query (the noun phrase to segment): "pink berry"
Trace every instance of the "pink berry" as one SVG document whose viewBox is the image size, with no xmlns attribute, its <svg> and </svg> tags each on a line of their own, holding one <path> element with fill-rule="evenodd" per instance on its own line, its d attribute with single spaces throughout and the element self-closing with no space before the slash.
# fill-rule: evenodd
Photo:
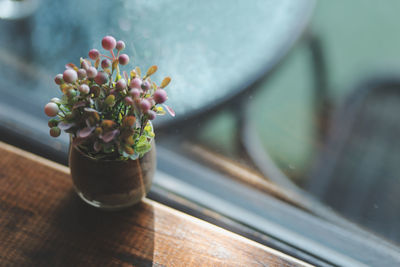
<svg viewBox="0 0 400 267">
<path fill-rule="evenodd" d="M 55 83 L 58 85 L 60 85 L 63 81 L 63 75 L 61 74 L 57 74 L 54 79 Z"/>
<path fill-rule="evenodd" d="M 139 98 L 140 97 L 140 93 L 141 93 L 139 89 L 138 88 L 134 88 L 129 91 L 129 92 L 131 96 L 135 99 Z"/>
<path fill-rule="evenodd" d="M 85 69 L 79 69 L 77 73 L 78 74 L 78 78 L 82 80 L 82 79 L 86 78 L 87 74 Z"/>
<path fill-rule="evenodd" d="M 154 92 L 153 97 L 154 101 L 159 104 L 164 103 L 167 99 L 167 94 L 165 90 L 161 89 L 158 89 Z"/>
<path fill-rule="evenodd" d="M 76 71 L 72 69 L 68 69 L 64 71 L 63 76 L 63 80 L 68 83 L 73 83 L 77 80 L 78 76 Z"/>
<path fill-rule="evenodd" d="M 136 88 L 140 89 L 141 88 L 141 84 L 142 82 L 139 78 L 135 78 L 133 79 L 132 79 L 129 86 L 131 87 L 129 88 Z"/>
<path fill-rule="evenodd" d="M 148 100 L 144 99 L 142 101 L 141 99 L 140 106 L 140 107 L 143 112 L 148 112 L 146 111 L 150 110 L 151 106 L 150 102 Z"/>
<path fill-rule="evenodd" d="M 127 65 L 129 62 L 129 56 L 126 54 L 121 54 L 118 59 L 120 64 L 123 65 Z"/>
<path fill-rule="evenodd" d="M 116 49 L 119 51 L 123 50 L 125 47 L 125 43 L 121 40 L 119 40 L 116 44 Z"/>
<path fill-rule="evenodd" d="M 156 117 L 156 112 L 152 110 L 148 110 L 146 113 L 148 117 L 150 120 L 154 120 Z"/>
<path fill-rule="evenodd" d="M 95 82 L 100 85 L 104 84 L 108 81 L 108 77 L 106 73 L 101 71 L 100 72 L 99 71 L 94 79 Z"/>
<path fill-rule="evenodd" d="M 125 89 L 127 85 L 125 79 L 120 79 L 116 84 L 116 88 L 119 90 L 121 90 Z"/>
<path fill-rule="evenodd" d="M 100 53 L 97 49 L 93 49 L 89 51 L 89 56 L 92 60 L 96 60 L 100 55 Z"/>
<path fill-rule="evenodd" d="M 45 105 L 44 110 L 45 114 L 50 117 L 54 117 L 58 114 L 59 110 L 59 109 L 58 105 L 52 102 L 50 102 Z"/>
<path fill-rule="evenodd" d="M 128 105 L 133 105 L 134 102 L 132 98 L 128 96 L 127 95 L 124 99 L 125 104 Z"/>
<path fill-rule="evenodd" d="M 102 40 L 102 47 L 106 50 L 113 50 L 116 46 L 116 41 L 114 37 L 110 36 L 105 36 Z"/>
<path fill-rule="evenodd" d="M 97 74 L 97 69 L 94 67 L 89 67 L 89 69 L 87 71 L 87 76 L 90 78 L 95 78 Z"/>
<path fill-rule="evenodd" d="M 108 59 L 103 59 L 101 62 L 101 67 L 104 69 L 111 67 L 111 61 Z"/>
<path fill-rule="evenodd" d="M 88 85 L 87 84 L 83 84 L 79 86 L 78 89 L 80 92 L 80 93 L 84 94 L 88 94 L 90 91 L 90 89 Z"/>
</svg>

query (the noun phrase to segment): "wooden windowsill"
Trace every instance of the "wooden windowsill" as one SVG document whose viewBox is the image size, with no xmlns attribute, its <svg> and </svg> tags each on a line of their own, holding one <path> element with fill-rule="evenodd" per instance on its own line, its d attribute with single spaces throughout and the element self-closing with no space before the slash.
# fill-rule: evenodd
<svg viewBox="0 0 400 267">
<path fill-rule="evenodd" d="M 139 204 L 127 210 L 115 212 L 104 212 L 91 207 L 81 201 L 73 191 L 68 168 L 11 146 L 0 142 L 0 212 L 0 265 L 25 266 L 122 266 L 261 266 L 267 265 L 278 266 L 307 266 L 307 264 L 287 255 L 208 223 L 153 201 L 146 199 Z"/>
</svg>

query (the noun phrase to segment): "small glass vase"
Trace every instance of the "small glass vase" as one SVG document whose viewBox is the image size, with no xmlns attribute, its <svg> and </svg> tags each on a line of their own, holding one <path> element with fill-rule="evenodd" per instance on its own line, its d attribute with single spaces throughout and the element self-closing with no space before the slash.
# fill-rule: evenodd
<svg viewBox="0 0 400 267">
<path fill-rule="evenodd" d="M 84 201 L 93 206 L 101 209 L 110 210 L 119 210 L 133 205 L 141 201 L 149 191 L 151 186 L 156 167 L 156 158 L 155 143 L 153 139 L 152 144 L 152 149 L 141 158 L 134 160 L 102 160 L 96 159 L 85 154 L 76 146 L 71 143 L 69 153 L 69 165 L 73 182 L 77 193 Z"/>
</svg>

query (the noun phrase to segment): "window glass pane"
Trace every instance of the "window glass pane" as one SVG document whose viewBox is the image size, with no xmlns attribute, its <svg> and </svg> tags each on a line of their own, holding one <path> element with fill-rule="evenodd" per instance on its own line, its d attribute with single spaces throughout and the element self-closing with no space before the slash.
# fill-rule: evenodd
<svg viewBox="0 0 400 267">
<path fill-rule="evenodd" d="M 312 217 L 339 228 L 325 226 L 327 232 L 345 229 L 363 239 L 365 233 L 377 235 L 377 240 L 387 240 L 396 249 L 400 239 L 399 220 L 400 167 L 397 162 L 400 154 L 398 117 L 400 104 L 400 63 L 399 59 L 400 35 L 395 33 L 400 20 L 396 12 L 400 4 L 393 0 L 384 3 L 356 0 L 344 3 L 333 1 L 316 2 L 312 0 L 202 1 L 189 2 L 168 0 L 158 1 L 72 1 L 28 0 L 20 1 L 0 0 L 0 129 L 6 128 L 20 138 L 32 137 L 29 142 L 49 147 L 61 154 L 67 155 L 68 135 L 55 139 L 48 137 L 47 118 L 43 113 L 43 106 L 52 98 L 62 94 L 53 81 L 55 74 L 63 72 L 66 63 L 79 64 L 79 57 L 87 57 L 88 50 L 100 47 L 100 38 L 109 34 L 126 41 L 126 53 L 132 57 L 126 71 L 137 65 L 144 70 L 156 63 L 159 70 L 154 78 L 159 84 L 164 76 L 172 76 L 168 103 L 176 112 L 176 118 L 166 116 L 155 121 L 159 159 L 157 185 L 252 227 L 270 235 L 301 248 L 298 235 L 316 242 L 303 250 L 316 254 L 315 243 L 329 247 L 321 257 L 334 256 L 329 249 L 340 249 L 323 234 L 311 232 L 306 221 Z"/>
</svg>

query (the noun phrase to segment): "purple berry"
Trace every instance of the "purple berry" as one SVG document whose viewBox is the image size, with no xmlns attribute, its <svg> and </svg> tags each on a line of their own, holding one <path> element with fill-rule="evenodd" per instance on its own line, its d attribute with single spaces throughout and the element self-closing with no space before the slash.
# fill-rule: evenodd
<svg viewBox="0 0 400 267">
<path fill-rule="evenodd" d="M 100 85 L 104 84 L 108 81 L 108 77 L 106 73 L 102 71 L 100 71 L 100 73 L 99 71 L 94 79 L 95 82 Z"/>
<path fill-rule="evenodd" d="M 58 105 L 52 102 L 45 104 L 44 110 L 45 114 L 50 117 L 54 117 L 58 114 L 59 110 L 59 109 Z"/>
<path fill-rule="evenodd" d="M 129 87 L 132 88 L 136 88 L 140 89 L 141 88 L 141 84 L 142 82 L 139 78 L 135 78 L 131 80 Z"/>
<path fill-rule="evenodd" d="M 94 67 L 89 67 L 89 69 L 87 71 L 87 76 L 90 78 L 94 78 L 96 77 L 98 72 L 96 68 Z"/>
<path fill-rule="evenodd" d="M 129 92 L 131 96 L 135 99 L 139 98 L 141 93 L 139 89 L 138 88 L 134 88 L 129 91 Z"/>
<path fill-rule="evenodd" d="M 143 112 L 148 112 L 146 111 L 150 110 L 151 106 L 150 102 L 148 100 L 144 99 L 142 101 L 141 99 L 140 106 L 140 107 Z"/>
<path fill-rule="evenodd" d="M 78 78 L 82 80 L 82 79 L 86 78 L 87 74 L 85 69 L 81 68 L 83 69 L 79 69 L 77 73 L 78 74 Z"/>
<path fill-rule="evenodd" d="M 127 85 L 125 79 L 120 79 L 116 84 L 116 88 L 119 90 L 123 90 L 125 89 Z"/>
<path fill-rule="evenodd" d="M 63 81 L 63 75 L 61 74 L 57 74 L 54 79 L 55 83 L 58 85 L 60 85 Z"/>
<path fill-rule="evenodd" d="M 116 44 L 116 49 L 119 51 L 123 50 L 125 47 L 125 43 L 121 40 L 119 40 Z"/>
<path fill-rule="evenodd" d="M 79 86 L 78 89 L 79 90 L 81 94 L 88 94 L 90 91 L 90 89 L 88 85 L 87 84 L 83 84 Z"/>
<path fill-rule="evenodd" d="M 156 112 L 152 110 L 148 110 L 146 113 L 148 117 L 150 120 L 154 120 L 156 117 Z"/>
<path fill-rule="evenodd" d="M 76 71 L 72 69 L 68 69 L 64 71 L 63 76 L 63 80 L 68 83 L 73 83 L 77 80 L 78 76 Z"/>
<path fill-rule="evenodd" d="M 101 62 L 101 67 L 104 69 L 111 67 L 111 61 L 108 59 L 103 59 Z"/>
<path fill-rule="evenodd" d="M 129 62 L 129 56 L 126 54 L 121 54 L 118 59 L 120 64 L 123 65 L 127 65 Z"/>
<path fill-rule="evenodd" d="M 165 90 L 161 89 L 158 89 L 154 92 L 153 97 L 154 101 L 159 104 L 160 104 L 164 103 L 167 99 L 167 94 Z"/>
<path fill-rule="evenodd" d="M 150 84 L 147 80 L 145 81 L 141 84 L 141 88 L 145 91 L 146 91 L 150 89 Z"/>
<path fill-rule="evenodd" d="M 89 51 L 89 56 L 92 60 L 96 60 L 100 55 L 100 53 L 97 49 L 93 49 Z"/>
<path fill-rule="evenodd" d="M 127 105 L 133 105 L 134 102 L 132 98 L 128 96 L 127 95 L 124 99 L 124 103 Z"/>
<path fill-rule="evenodd" d="M 105 36 L 102 40 L 102 47 L 106 50 L 113 50 L 116 46 L 116 41 L 114 37 L 110 36 Z"/>
</svg>

